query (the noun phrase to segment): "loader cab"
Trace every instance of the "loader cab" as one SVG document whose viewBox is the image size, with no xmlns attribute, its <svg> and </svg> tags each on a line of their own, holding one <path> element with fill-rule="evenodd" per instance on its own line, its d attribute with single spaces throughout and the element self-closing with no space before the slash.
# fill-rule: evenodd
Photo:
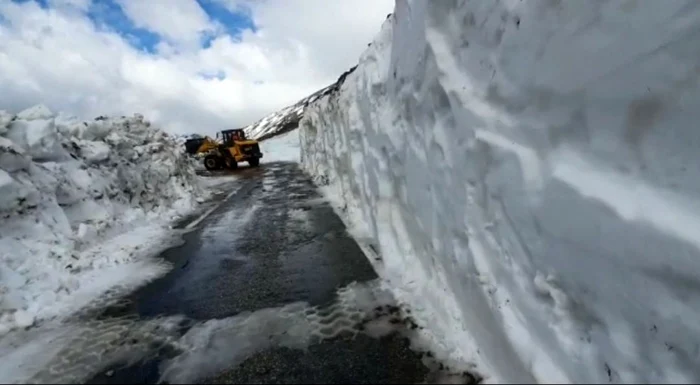
<svg viewBox="0 0 700 385">
<path fill-rule="evenodd" d="M 245 133 L 243 129 L 234 129 L 230 130 L 223 130 L 217 134 L 217 139 L 220 139 L 222 144 L 223 144 L 227 147 L 233 146 L 235 141 L 245 141 L 246 137 Z"/>
</svg>

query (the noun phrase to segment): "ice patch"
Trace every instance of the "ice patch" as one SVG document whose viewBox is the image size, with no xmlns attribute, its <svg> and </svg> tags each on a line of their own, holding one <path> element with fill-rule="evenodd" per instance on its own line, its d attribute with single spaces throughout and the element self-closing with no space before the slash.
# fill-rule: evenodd
<svg viewBox="0 0 700 385">
<path fill-rule="evenodd" d="M 199 177 L 200 185 L 204 186 L 208 188 L 230 187 L 234 188 L 232 183 L 239 179 L 239 177 L 236 173 L 223 176 L 205 176 L 207 177 L 201 176 Z"/>
<path fill-rule="evenodd" d="M 309 217 L 308 210 L 298 209 L 290 209 L 288 213 L 289 213 L 290 219 L 303 223 L 305 223 L 309 221 Z"/>
<path fill-rule="evenodd" d="M 213 212 L 220 207 L 234 195 L 239 191 L 240 187 L 232 188 L 227 194 L 219 203 L 213 206 L 206 211 L 201 215 L 186 226 L 185 229 L 188 230 L 193 229 Z M 252 207 L 251 211 L 256 207 Z"/>
<path fill-rule="evenodd" d="M 168 317 L 141 321 L 128 318 L 97 320 L 76 324 L 51 324 L 41 328 L 15 333 L 0 341 L 0 373 L 3 373 L 3 381 L 11 383 L 81 383 L 108 367 L 117 364 L 131 364 L 154 356 L 164 349 L 175 352 L 183 321 L 182 317 Z"/>
</svg>

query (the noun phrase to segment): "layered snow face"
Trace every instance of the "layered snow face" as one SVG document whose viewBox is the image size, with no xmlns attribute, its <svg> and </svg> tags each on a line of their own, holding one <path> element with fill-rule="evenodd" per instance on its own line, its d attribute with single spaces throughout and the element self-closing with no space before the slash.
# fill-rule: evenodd
<svg viewBox="0 0 700 385">
<path fill-rule="evenodd" d="M 498 2 L 447 2 L 397 1 L 395 13 L 338 91 L 309 106 L 300 124 L 303 165 L 326 190 L 367 251 L 382 258 L 376 269 L 392 282 L 399 297 L 411 303 L 421 321 L 431 327 L 437 345 L 452 356 L 477 363 L 488 381 L 591 382 L 700 382 L 700 328 L 700 167 L 698 163 L 700 104 L 699 80 L 700 3 L 692 1 L 641 2 L 633 1 L 510 1 Z"/>
<path fill-rule="evenodd" d="M 140 283 L 163 272 L 163 267 L 149 257 L 176 241 L 168 227 L 169 220 L 188 212 L 203 194 L 190 163 L 175 140 L 139 116 L 113 119 L 101 117 L 91 122 L 79 122 L 61 115 L 56 116 L 43 106 L 36 106 L 13 116 L 0 110 L 0 267 L 0 335 L 15 327 L 26 327 L 44 319 L 68 314 L 116 285 L 127 286 Z"/>
</svg>

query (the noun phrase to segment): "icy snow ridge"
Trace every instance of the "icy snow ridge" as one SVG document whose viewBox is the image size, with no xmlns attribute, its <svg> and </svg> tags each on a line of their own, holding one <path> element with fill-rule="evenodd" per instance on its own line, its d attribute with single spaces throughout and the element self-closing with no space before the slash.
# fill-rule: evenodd
<svg viewBox="0 0 700 385">
<path fill-rule="evenodd" d="M 168 221 L 191 210 L 202 193 L 191 165 L 173 138 L 153 127 L 139 115 L 115 119 L 101 117 L 91 122 L 80 122 L 62 115 L 57 116 L 40 104 L 13 116 L 0 110 L 0 267 L 0 335 L 13 328 L 29 326 L 40 320 L 69 314 L 115 286 L 131 286 L 161 274 L 165 268 L 149 257 L 178 240 L 169 232 Z"/>
<path fill-rule="evenodd" d="M 666 2 L 607 1 L 587 2 L 531 1 L 447 2 L 397 1 L 394 15 L 338 91 L 327 95 L 308 107 L 300 124 L 302 164 L 323 186 L 368 253 L 377 255 L 376 269 L 393 284 L 399 298 L 411 304 L 418 319 L 432 329 L 437 348 L 453 357 L 476 363 L 489 382 L 700 382 L 700 290 L 700 168 L 698 162 L 700 106 L 698 40 L 700 36 L 700 2 L 675 0 Z"/>
</svg>

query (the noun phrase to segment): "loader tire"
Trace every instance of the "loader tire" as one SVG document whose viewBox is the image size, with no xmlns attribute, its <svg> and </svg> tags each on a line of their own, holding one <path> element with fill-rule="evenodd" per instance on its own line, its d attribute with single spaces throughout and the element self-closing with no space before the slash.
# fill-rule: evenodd
<svg viewBox="0 0 700 385">
<path fill-rule="evenodd" d="M 260 163 L 260 159 L 258 158 L 251 158 L 253 159 L 249 159 L 248 162 L 251 167 L 258 167 Z"/>
<path fill-rule="evenodd" d="M 212 171 L 217 170 L 221 168 L 221 159 L 218 157 L 214 155 L 209 155 L 204 158 L 204 164 L 205 168 L 209 171 Z"/>
</svg>

